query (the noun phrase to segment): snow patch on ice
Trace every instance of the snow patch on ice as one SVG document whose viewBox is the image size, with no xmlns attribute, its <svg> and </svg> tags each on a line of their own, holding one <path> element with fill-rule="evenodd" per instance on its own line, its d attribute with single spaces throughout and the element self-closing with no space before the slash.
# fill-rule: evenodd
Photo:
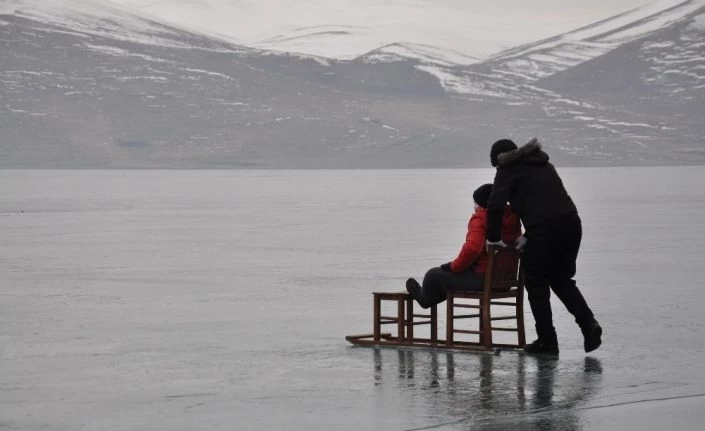
<svg viewBox="0 0 705 431">
<path fill-rule="evenodd" d="M 581 105 L 581 102 L 573 100 L 562 98 L 558 99 L 556 99 L 555 102 L 561 102 L 573 105 Z"/>
<path fill-rule="evenodd" d="M 168 81 L 168 78 L 162 76 L 154 75 L 141 75 L 137 76 L 129 76 L 119 77 L 115 79 L 120 82 L 136 81 L 140 80 L 153 81 Z"/>
<path fill-rule="evenodd" d="M 383 62 L 392 61 L 409 58 L 444 66 L 467 65 L 479 62 L 479 58 L 470 56 L 450 49 L 445 49 L 428 45 L 406 43 L 408 44 L 394 44 L 380 48 L 373 54 L 365 58 L 378 59 Z"/>
<path fill-rule="evenodd" d="M 649 128 L 657 128 L 654 126 L 649 124 L 643 123 L 635 123 L 616 121 L 612 121 L 602 120 L 603 123 L 614 126 L 640 127 Z"/>
<path fill-rule="evenodd" d="M 604 130 L 608 129 L 606 126 L 598 124 L 590 124 L 585 127 L 592 128 L 600 130 Z"/>
<path fill-rule="evenodd" d="M 219 77 L 229 80 L 233 79 L 231 76 L 221 73 L 209 71 L 201 69 L 188 68 L 184 68 L 180 70 L 182 70 L 190 72 L 202 74 Z"/>
<path fill-rule="evenodd" d="M 443 88 L 447 91 L 460 94 L 470 94 L 502 98 L 507 96 L 507 94 L 489 89 L 475 83 L 470 80 L 447 71 L 440 67 L 424 65 L 419 65 L 415 68 L 437 77 Z"/>
<path fill-rule="evenodd" d="M 673 47 L 674 43 L 669 41 L 667 42 L 656 42 L 646 43 L 644 44 L 644 48 L 649 49 L 660 49 Z"/>
<path fill-rule="evenodd" d="M 129 51 L 124 49 L 111 46 L 103 45 L 98 45 L 87 43 L 83 45 L 89 49 L 89 50 L 100 53 L 115 56 L 120 56 L 120 57 L 124 56 L 129 55 Z"/>
<path fill-rule="evenodd" d="M 119 57 L 134 57 L 143 59 L 151 62 L 160 63 L 174 63 L 171 61 L 160 58 L 155 57 L 144 54 L 132 52 L 125 49 L 119 48 L 113 46 L 105 45 L 98 45 L 90 43 L 85 43 L 82 45 L 94 52 Z"/>
</svg>

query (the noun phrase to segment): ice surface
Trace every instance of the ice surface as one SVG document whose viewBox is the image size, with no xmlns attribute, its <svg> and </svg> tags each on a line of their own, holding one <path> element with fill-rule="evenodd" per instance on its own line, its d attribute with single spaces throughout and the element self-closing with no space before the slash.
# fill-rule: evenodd
<svg viewBox="0 0 705 431">
<path fill-rule="evenodd" d="M 705 235 L 705 168 L 701 167 L 558 169 L 581 212 L 585 232 L 576 280 L 605 329 L 604 346 L 588 357 L 582 351 L 580 332 L 564 308 L 555 303 L 554 315 L 562 353 L 558 361 L 536 359 L 505 351 L 498 355 L 360 348 L 347 345 L 344 335 L 371 332 L 372 290 L 401 290 L 405 279 L 453 257 L 463 240 L 474 187 L 492 179 L 492 170 L 305 171 L 0 171 L 0 419 L 0 429 L 97 430 L 273 430 L 545 429 L 578 430 L 631 429 L 697 429 L 705 416 L 705 329 L 702 324 Z M 533 337 L 533 319 L 527 313 L 528 338 Z"/>
</svg>

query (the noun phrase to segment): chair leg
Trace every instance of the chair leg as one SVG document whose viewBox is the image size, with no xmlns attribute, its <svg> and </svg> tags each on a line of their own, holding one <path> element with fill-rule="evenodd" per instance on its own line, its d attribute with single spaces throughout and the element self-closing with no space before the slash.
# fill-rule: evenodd
<svg viewBox="0 0 705 431">
<path fill-rule="evenodd" d="M 454 313 L 454 298 L 452 293 L 447 293 L 447 299 L 446 303 L 447 308 L 446 319 L 446 345 L 451 346 L 454 342 L 453 338 L 454 330 L 454 321 L 453 317 Z"/>
<path fill-rule="evenodd" d="M 484 313 L 484 309 L 482 306 L 483 301 L 480 298 L 479 303 L 478 313 L 479 315 L 478 324 L 478 328 L 480 332 L 479 337 L 479 344 L 484 346 L 485 344 L 485 330 Z"/>
<path fill-rule="evenodd" d="M 517 298 L 516 313 L 517 323 L 518 343 L 518 347 L 522 348 L 526 345 L 525 332 L 524 318 L 523 307 L 523 298 Z"/>
<path fill-rule="evenodd" d="M 404 301 L 406 304 L 406 336 L 409 341 L 414 342 L 414 314 L 413 312 L 414 302 L 413 298 L 409 297 Z"/>
<path fill-rule="evenodd" d="M 431 342 L 435 344 L 437 341 L 437 306 L 435 303 L 433 306 L 432 304 L 430 315 L 431 315 L 430 330 L 430 334 Z"/>
<path fill-rule="evenodd" d="M 397 324 L 398 340 L 403 341 L 405 337 L 404 335 L 405 321 L 405 311 L 404 300 L 397 300 Z"/>
<path fill-rule="evenodd" d="M 381 327 L 381 300 L 379 296 L 375 295 L 374 297 L 373 320 L 374 318 L 373 325 L 373 338 L 375 342 L 380 341 Z"/>
<path fill-rule="evenodd" d="M 481 304 L 482 314 L 481 318 L 483 323 L 483 329 L 482 333 L 483 341 L 483 345 L 487 348 L 492 348 L 493 341 L 492 339 L 491 316 L 490 312 L 491 302 L 490 300 L 481 300 Z"/>
</svg>

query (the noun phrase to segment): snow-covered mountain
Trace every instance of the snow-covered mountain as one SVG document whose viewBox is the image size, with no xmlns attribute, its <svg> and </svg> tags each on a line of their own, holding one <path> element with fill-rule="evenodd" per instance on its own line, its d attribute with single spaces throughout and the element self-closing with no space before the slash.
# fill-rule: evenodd
<svg viewBox="0 0 705 431">
<path fill-rule="evenodd" d="M 336 60 L 351 60 L 387 46 L 402 46 L 402 55 L 409 54 L 434 60 L 440 58 L 459 64 L 469 64 L 510 47 L 562 33 L 604 18 L 601 8 L 581 8 L 573 2 L 557 0 L 535 0 L 531 2 L 512 0 L 477 1 L 472 0 L 239 0 L 111 0 L 140 13 L 147 13 L 181 28 L 218 37 L 236 44 L 261 49 L 315 56 Z M 639 4 L 639 0 L 633 0 L 628 4 Z"/>
<path fill-rule="evenodd" d="M 517 86 L 537 81 L 609 53 L 628 43 L 648 36 L 669 26 L 696 16 L 705 5 L 705 1 L 686 1 L 662 0 L 600 21 L 570 32 L 535 42 L 520 45 L 493 55 L 479 63 L 466 68 L 454 66 L 439 66 L 431 61 L 418 67 L 437 76 L 449 91 L 465 94 L 491 95 L 499 97 L 524 97 L 521 93 L 517 93 Z"/>
<path fill-rule="evenodd" d="M 0 0 L 0 166 L 133 167 L 389 167 L 486 166 L 487 147 L 496 138 L 510 136 L 519 141 L 539 135 L 555 160 L 573 165 L 705 163 L 705 129 L 701 117 L 705 103 L 705 1 L 659 1 L 590 24 L 576 23 L 574 32 L 564 28 L 545 38 L 548 26 L 536 31 L 536 42 L 526 43 L 532 22 L 490 42 L 477 40 L 480 30 L 463 40 L 451 24 L 469 20 L 465 1 L 437 2 L 447 7 L 431 11 L 430 1 L 355 2 L 359 8 L 340 9 L 351 2 L 314 0 L 302 2 L 226 0 Z M 490 9 L 478 20 L 495 29 L 502 21 L 489 21 Z M 413 10 L 433 19 L 423 23 Z M 503 50 L 512 39 L 520 45 Z"/>
<path fill-rule="evenodd" d="M 330 60 L 363 60 L 369 62 L 385 62 L 413 59 L 419 60 L 421 70 L 434 74 L 451 92 L 476 94 L 475 76 L 462 74 L 457 67 L 479 63 L 495 65 L 492 72 L 501 78 L 507 73 L 513 82 L 517 77 L 532 81 L 548 76 L 609 52 L 626 43 L 652 33 L 689 15 L 705 5 L 705 1 L 662 0 L 651 2 L 596 22 L 590 21 L 594 15 L 574 11 L 573 20 L 557 19 L 552 15 L 540 20 L 544 8 L 555 13 L 561 6 L 575 9 L 575 5 L 568 2 L 531 2 L 532 13 L 517 7 L 517 2 L 496 1 L 483 4 L 476 2 L 444 0 L 392 0 L 381 2 L 374 0 L 312 0 L 295 2 L 276 0 L 110 0 L 140 12 L 145 12 L 185 29 L 206 33 L 237 44 L 263 50 L 308 55 Z M 582 18 L 586 26 L 579 26 L 576 16 Z"/>
</svg>

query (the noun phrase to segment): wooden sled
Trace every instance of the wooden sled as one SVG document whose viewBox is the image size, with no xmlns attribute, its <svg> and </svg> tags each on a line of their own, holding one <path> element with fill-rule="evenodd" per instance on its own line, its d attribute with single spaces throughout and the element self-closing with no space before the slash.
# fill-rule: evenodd
<svg viewBox="0 0 705 431">
<path fill-rule="evenodd" d="M 488 251 L 488 262 L 483 291 L 446 291 L 446 312 L 445 339 L 438 338 L 438 312 L 436 304 L 421 312 L 415 312 L 415 302 L 408 292 L 373 292 L 373 334 L 347 335 L 345 339 L 354 345 L 368 346 L 415 347 L 451 350 L 492 351 L 497 348 L 523 348 L 525 344 L 523 305 L 524 277 L 521 260 L 521 251 L 516 251 L 512 244 L 505 248 L 491 246 Z M 517 342 L 510 344 L 493 343 L 493 331 L 508 331 L 517 333 Z M 395 302 L 396 315 L 383 315 L 382 310 L 383 301 Z M 419 326 L 428 326 L 428 337 L 418 337 L 415 329 Z M 512 309 L 512 314 L 493 315 L 492 310 L 502 306 L 505 313 L 508 307 Z M 515 325 L 510 327 L 494 325 L 498 321 L 515 321 Z M 382 332 L 382 325 L 394 325 L 394 332 Z M 458 340 L 459 336 L 469 336 L 477 340 Z M 467 320 L 471 324 L 459 325 L 459 320 Z M 469 315 L 467 310 L 472 310 Z"/>
</svg>

